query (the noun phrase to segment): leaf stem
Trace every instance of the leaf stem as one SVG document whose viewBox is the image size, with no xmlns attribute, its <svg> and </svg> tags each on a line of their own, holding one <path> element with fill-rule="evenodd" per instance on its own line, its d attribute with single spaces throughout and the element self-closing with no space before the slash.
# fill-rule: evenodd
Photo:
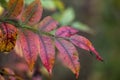
<svg viewBox="0 0 120 80">
<path fill-rule="evenodd" d="M 5 19 L 0 19 L 0 23 L 4 22 L 14 25 L 16 27 L 21 27 L 20 22 L 14 19 L 9 19 L 3 18 Z"/>
<path fill-rule="evenodd" d="M 25 25 L 21 27 L 24 28 L 25 28 L 30 30 L 40 35 L 41 34 L 43 34 L 49 36 L 53 38 L 60 38 L 68 40 L 70 39 L 66 37 L 60 37 L 47 32 L 43 32 L 42 30 L 38 30 L 32 27 Z"/>
<path fill-rule="evenodd" d="M 49 36 L 54 39 L 55 38 L 60 38 L 64 39 L 69 40 L 69 39 L 70 38 L 57 36 L 48 32 L 43 31 L 39 29 L 39 30 L 30 26 L 26 25 L 27 24 L 21 23 L 21 22 L 14 19 L 0 19 L 0 22 L 5 22 L 13 25 L 18 28 L 25 28 L 30 30 L 37 34 L 41 35 L 42 34 Z"/>
</svg>

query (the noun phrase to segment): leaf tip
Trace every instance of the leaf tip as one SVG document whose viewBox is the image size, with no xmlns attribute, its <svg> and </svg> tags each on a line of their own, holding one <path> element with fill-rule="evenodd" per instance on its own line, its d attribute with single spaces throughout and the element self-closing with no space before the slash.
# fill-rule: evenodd
<svg viewBox="0 0 120 80">
<path fill-rule="evenodd" d="M 52 67 L 51 69 L 49 64 L 44 64 L 44 65 L 46 68 L 50 76 L 52 73 Z"/>
<path fill-rule="evenodd" d="M 74 73 L 74 74 L 77 80 L 79 76 L 80 66 L 80 64 L 77 68 L 76 66 L 76 69 Z"/>
<path fill-rule="evenodd" d="M 91 52 L 95 53 L 96 57 L 96 59 L 102 62 L 105 61 L 103 59 L 99 54 L 94 48 L 94 47 L 89 48 L 91 49 Z"/>
<path fill-rule="evenodd" d="M 100 56 L 96 56 L 97 60 L 98 60 L 102 62 L 104 62 L 103 58 Z"/>
<path fill-rule="evenodd" d="M 33 71 L 34 66 L 34 62 L 30 62 L 32 63 L 28 63 L 28 67 L 31 72 Z"/>
<path fill-rule="evenodd" d="M 79 76 L 79 73 L 75 73 L 75 76 L 77 80 Z"/>
</svg>

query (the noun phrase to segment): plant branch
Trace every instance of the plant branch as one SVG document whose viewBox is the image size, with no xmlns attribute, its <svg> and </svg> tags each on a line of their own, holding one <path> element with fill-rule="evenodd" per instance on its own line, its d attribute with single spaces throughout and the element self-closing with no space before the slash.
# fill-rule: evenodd
<svg viewBox="0 0 120 80">
<path fill-rule="evenodd" d="M 30 30 L 37 34 L 41 35 L 42 34 L 49 36 L 54 39 L 55 38 L 59 38 L 68 40 L 70 39 L 66 37 L 62 37 L 51 34 L 51 33 L 40 30 L 41 29 L 38 30 L 30 26 L 23 24 L 20 22 L 14 19 L 0 19 L 0 22 L 4 22 L 14 25 L 16 27 L 21 28 L 25 28 Z"/>
</svg>

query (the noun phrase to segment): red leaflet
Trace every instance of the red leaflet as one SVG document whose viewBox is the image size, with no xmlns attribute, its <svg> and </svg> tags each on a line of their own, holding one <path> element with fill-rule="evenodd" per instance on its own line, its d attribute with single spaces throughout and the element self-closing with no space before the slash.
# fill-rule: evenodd
<svg viewBox="0 0 120 80">
<path fill-rule="evenodd" d="M 95 49 L 91 42 L 89 40 L 82 36 L 78 35 L 74 35 L 70 37 L 71 42 L 77 46 L 88 51 L 93 51 L 91 52 L 95 53 L 97 59 L 101 61 L 103 61 L 103 60 L 99 54 Z"/>
<path fill-rule="evenodd" d="M 34 32 L 27 30 L 23 30 L 25 31 L 18 30 L 20 31 L 19 34 L 19 40 L 21 45 L 20 45 L 22 49 L 22 51 L 24 55 L 24 57 L 31 71 L 33 69 L 35 61 L 36 61 L 38 53 L 39 49 L 38 51 L 38 46 L 37 45 L 39 44 L 39 40 L 37 34 L 34 33 Z"/>
<path fill-rule="evenodd" d="M 9 0 L 8 5 L 9 10 L 9 14 L 12 18 L 15 17 L 19 16 L 22 11 L 24 2 L 23 0 Z"/>
<path fill-rule="evenodd" d="M 52 39 L 50 37 L 46 36 L 40 36 L 39 34 L 40 46 L 40 53 L 39 54 L 43 64 L 51 75 L 52 71 L 52 69 L 54 64 L 55 58 L 55 50 Z"/>
<path fill-rule="evenodd" d="M 59 28 L 56 32 L 56 36 L 63 37 L 69 37 L 77 33 L 79 31 L 71 27 L 67 26 L 63 26 Z"/>
<path fill-rule="evenodd" d="M 78 53 L 76 49 L 73 44 L 65 40 L 61 39 L 56 39 L 55 44 L 57 48 L 59 51 L 58 57 L 59 57 L 65 66 L 72 70 L 72 72 L 76 75 L 76 79 L 78 77 L 80 68 L 80 63 L 78 62 L 79 58 L 78 57 Z"/>
<path fill-rule="evenodd" d="M 10 52 L 15 46 L 17 35 L 17 30 L 13 25 L 6 23 L 1 23 L 0 26 L 0 52 Z"/>
<path fill-rule="evenodd" d="M 40 30 L 47 32 L 51 31 L 57 27 L 58 23 L 58 22 L 54 20 L 51 16 L 48 16 L 46 17 L 42 20 L 38 26 Z"/>
<path fill-rule="evenodd" d="M 51 16 L 48 16 L 46 17 L 42 20 L 38 26 L 41 31 L 49 32 L 56 28 L 58 24 L 58 22 L 54 20 Z"/>
<path fill-rule="evenodd" d="M 22 18 L 21 18 L 24 23 L 28 23 L 29 25 L 33 25 L 37 23 L 38 23 L 41 18 L 43 9 L 42 8 L 40 1 L 41 0 L 36 0 L 30 4 L 24 12 L 22 16 Z"/>
</svg>

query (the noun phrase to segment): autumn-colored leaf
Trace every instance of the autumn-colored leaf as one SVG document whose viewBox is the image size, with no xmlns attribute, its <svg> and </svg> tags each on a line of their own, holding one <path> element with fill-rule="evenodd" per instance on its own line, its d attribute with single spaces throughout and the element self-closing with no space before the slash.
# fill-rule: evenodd
<svg viewBox="0 0 120 80">
<path fill-rule="evenodd" d="M 28 23 L 29 25 L 33 25 L 37 23 L 38 23 L 41 18 L 43 9 L 42 8 L 40 1 L 41 0 L 36 0 L 30 4 L 23 13 L 22 17 L 21 18 L 24 23 Z"/>
<path fill-rule="evenodd" d="M 79 64 L 78 60 L 79 62 L 78 53 L 74 45 L 71 43 L 65 40 L 61 39 L 56 39 L 55 44 L 57 48 L 59 51 L 58 57 L 59 57 L 65 66 L 72 70 L 72 72 L 76 75 L 76 79 L 78 77 L 80 68 L 80 62 Z"/>
<path fill-rule="evenodd" d="M 17 28 L 14 26 L 10 24 L 6 23 L 1 23 L 0 26 L 0 52 L 10 52 L 15 46 L 16 41 L 17 37 Z"/>
<path fill-rule="evenodd" d="M 22 11 L 24 2 L 23 0 L 9 0 L 8 5 L 9 13 L 7 14 L 11 16 L 9 17 L 13 17 L 11 18 L 19 16 Z"/>
<path fill-rule="evenodd" d="M 102 57 L 101 57 L 97 51 L 95 49 L 91 42 L 86 38 L 82 36 L 76 34 L 76 35 L 71 36 L 70 39 L 72 43 L 81 48 L 85 50 L 93 52 L 96 56 L 97 60 L 103 61 Z"/>
<path fill-rule="evenodd" d="M 30 70 L 32 70 L 34 66 L 35 62 L 37 58 L 38 52 L 39 51 L 38 48 L 39 40 L 37 34 L 36 34 L 33 32 L 29 30 L 22 30 L 24 31 L 20 30 L 19 29 L 19 34 L 18 38 L 20 42 L 21 45 L 19 46 L 21 46 L 24 57 L 28 65 Z"/>
<path fill-rule="evenodd" d="M 77 33 L 79 31 L 71 27 L 67 26 L 63 26 L 61 27 L 58 29 L 57 28 L 56 35 L 56 36 L 63 37 L 69 37 Z"/>
<path fill-rule="evenodd" d="M 38 26 L 41 31 L 43 31 L 47 32 L 51 31 L 57 27 L 58 26 L 58 22 L 53 19 L 52 17 L 48 16 L 46 17 L 42 20 Z"/>
<path fill-rule="evenodd" d="M 97 60 L 103 61 L 102 57 L 99 54 L 95 49 L 91 42 L 83 36 L 77 35 L 78 30 L 72 27 L 68 26 L 63 26 L 59 28 L 57 28 L 59 24 L 59 23 L 50 16 L 45 17 L 41 22 L 39 22 L 42 16 L 43 9 L 41 4 L 40 0 L 33 0 L 33 2 L 29 5 L 23 9 L 24 4 L 24 0 L 9 0 L 8 3 L 8 10 L 4 17 L 5 17 L 5 19 L 1 19 L 0 22 L 0 52 L 9 52 L 14 49 L 17 54 L 25 59 L 26 63 L 22 63 L 14 65 L 19 68 L 17 69 L 22 71 L 28 71 L 29 69 L 32 71 L 38 55 L 39 55 L 43 64 L 44 68 L 42 66 L 41 69 L 39 71 L 44 74 L 46 75 L 46 71 L 48 71 L 51 76 L 52 74 L 52 70 L 54 65 L 55 59 L 55 46 L 58 50 L 57 58 L 59 58 L 63 64 L 71 70 L 76 76 L 76 78 L 78 78 L 80 69 L 79 57 L 75 45 L 85 50 L 92 52 L 96 55 Z M 10 72 L 11 74 L 13 79 L 10 80 L 16 80 L 13 78 L 19 79 L 19 77 L 15 75 L 15 73 L 11 70 L 5 69 L 8 77 Z M 38 79 L 40 80 L 42 79 L 41 76 L 34 76 L 33 74 L 33 78 L 31 77 L 34 80 Z M 6 79 L 5 77 L 0 75 L 0 80 L 5 78 Z M 52 30 L 55 31 L 56 31 L 54 35 L 53 34 Z M 17 29 L 15 26 L 13 25 L 17 25 Z M 40 68 L 36 69 L 34 70 L 36 71 Z M 34 26 L 34 28 L 30 27 L 33 26 Z M 28 66 L 28 67 L 26 66 L 27 64 Z M 53 41 L 54 38 L 54 43 Z"/>
<path fill-rule="evenodd" d="M 40 46 L 40 50 L 39 54 L 43 64 L 50 74 L 51 76 L 53 65 L 54 65 L 55 57 L 55 50 L 54 45 L 52 39 L 48 36 L 42 35 L 41 37 L 39 34 Z"/>
</svg>

